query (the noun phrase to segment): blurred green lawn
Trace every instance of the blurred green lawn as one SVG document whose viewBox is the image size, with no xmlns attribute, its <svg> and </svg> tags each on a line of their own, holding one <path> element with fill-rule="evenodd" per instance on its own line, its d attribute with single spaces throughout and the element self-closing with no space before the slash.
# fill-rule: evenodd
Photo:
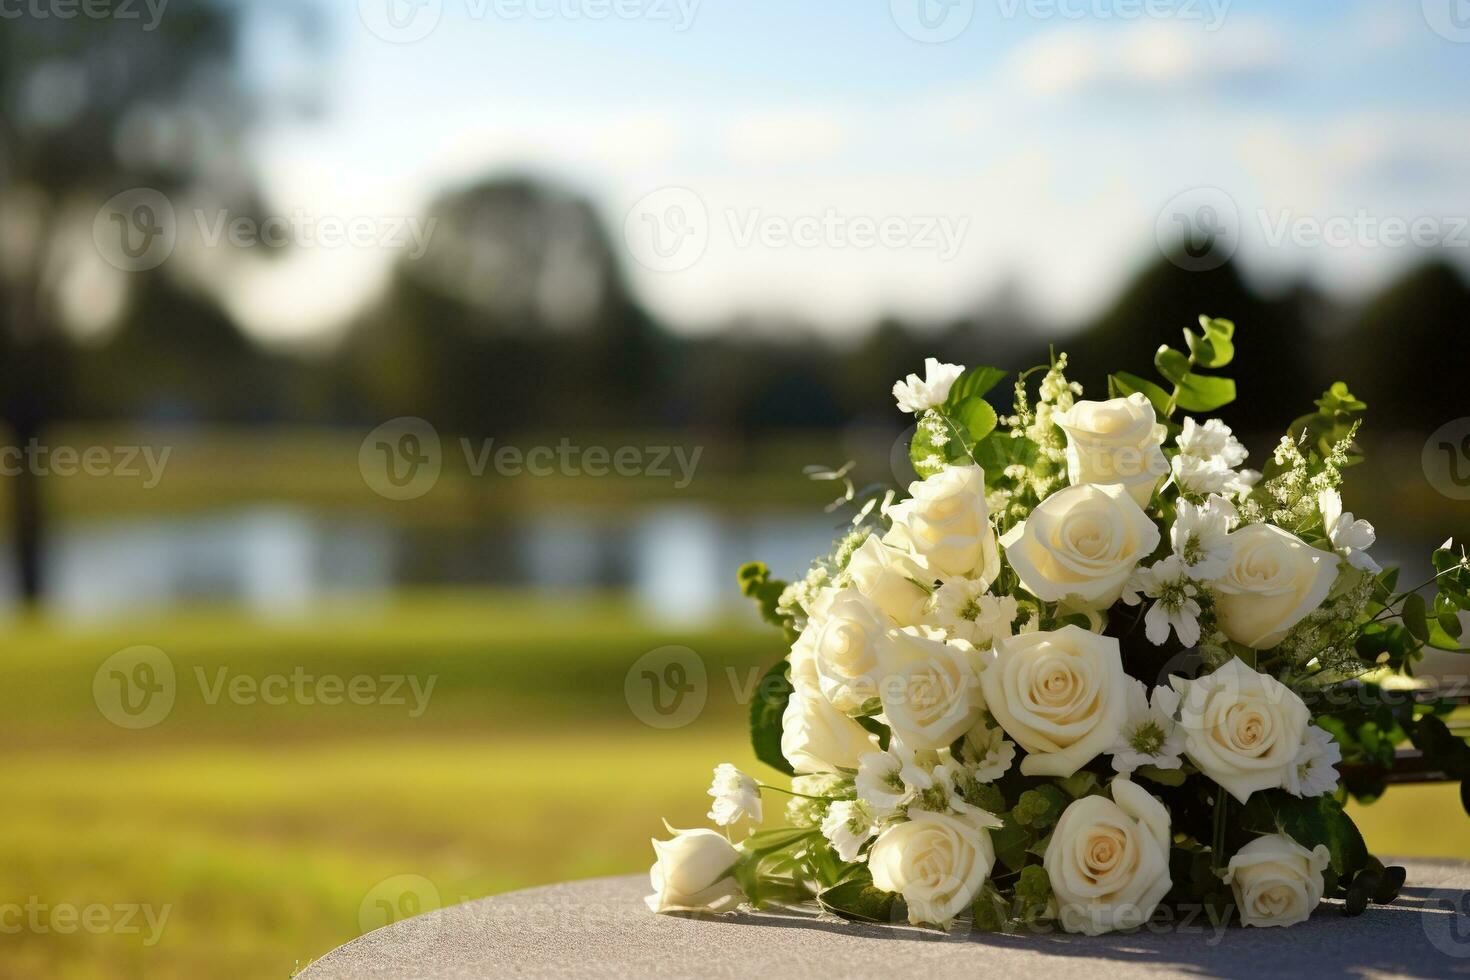
<svg viewBox="0 0 1470 980">
<path fill-rule="evenodd" d="M 449 594 L 408 597 L 385 607 L 345 608 L 302 622 L 266 624 L 223 610 L 85 632 L 27 621 L 0 642 L 0 730 L 5 734 L 4 835 L 0 839 L 0 903 L 62 905 L 142 903 L 168 915 L 153 946 L 146 925 L 137 933 L 11 929 L 19 920 L 0 916 L 0 976 L 117 977 L 286 976 L 383 917 L 377 898 L 398 898 L 406 874 L 427 906 L 563 879 L 646 870 L 661 816 L 685 827 L 703 822 L 709 769 L 721 760 L 752 768 L 738 696 L 780 652 L 778 637 L 744 620 L 695 631 L 652 628 L 620 602 L 511 594 Z M 408 674 L 437 680 L 426 712 L 412 719 L 406 706 L 207 703 L 195 669 L 212 682 L 223 667 L 228 676 Z M 1470 823 L 1459 809 L 1454 786 L 1399 789 L 1358 815 L 1375 852 L 1470 856 Z M 705 660 L 710 701 L 694 724 L 670 732 L 639 722 L 624 698 L 624 677 L 639 655 L 669 643 L 688 646 Z M 177 670 L 177 702 L 162 723 L 136 732 L 110 724 L 93 699 L 93 675 L 111 653 L 138 643 L 163 649 Z"/>
</svg>

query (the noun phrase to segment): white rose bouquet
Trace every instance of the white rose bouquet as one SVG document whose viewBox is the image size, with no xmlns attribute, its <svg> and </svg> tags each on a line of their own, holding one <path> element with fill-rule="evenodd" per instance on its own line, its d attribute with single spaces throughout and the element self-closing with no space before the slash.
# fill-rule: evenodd
<svg viewBox="0 0 1470 980">
<path fill-rule="evenodd" d="M 1396 896 L 1404 874 L 1373 859 L 1343 805 L 1349 794 L 1369 800 L 1382 792 L 1399 744 L 1412 743 L 1437 771 L 1470 778 L 1470 749 L 1445 727 L 1440 706 L 1379 697 L 1384 675 L 1410 671 L 1426 646 L 1459 650 L 1460 610 L 1470 609 L 1470 563 L 1448 543 L 1434 554 L 1435 579 L 1407 592 L 1368 555 L 1374 528 L 1343 509 L 1340 486 L 1355 457 L 1361 403 L 1339 382 L 1289 428 L 1260 473 L 1243 468 L 1248 452 L 1214 411 L 1234 400 L 1234 382 L 1211 372 L 1232 362 L 1235 325 L 1206 317 L 1184 333 L 1187 351 L 1161 347 L 1155 360 L 1163 385 L 1126 373 L 1111 375 L 1107 400 L 1089 401 L 1066 375 L 1066 355 L 1015 377 L 1011 414 L 1001 415 L 987 398 L 1007 372 L 938 363 L 894 386 L 899 408 L 918 417 L 908 454 L 918 477 L 905 494 L 858 500 L 851 530 L 796 584 L 775 581 L 759 563 L 741 568 L 742 589 L 786 635 L 791 650 L 760 683 L 750 719 L 756 756 L 791 778 L 789 787 L 760 782 L 726 764 L 716 769 L 710 818 L 726 832 L 684 831 L 657 848 L 650 908 L 685 911 L 812 901 L 848 919 L 1002 931 L 1044 923 L 1089 935 L 1143 925 L 1161 909 L 1253 926 L 1291 925 L 1308 917 L 1323 897 L 1342 899 L 1349 914 Z M 764 793 L 787 794 L 786 827 L 758 830 Z"/>
</svg>

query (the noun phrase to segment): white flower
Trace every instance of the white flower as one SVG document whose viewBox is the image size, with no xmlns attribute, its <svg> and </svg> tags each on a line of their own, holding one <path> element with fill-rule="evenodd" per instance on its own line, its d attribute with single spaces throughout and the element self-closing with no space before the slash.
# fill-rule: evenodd
<svg viewBox="0 0 1470 980">
<path fill-rule="evenodd" d="M 1366 552 L 1375 543 L 1376 533 L 1372 524 L 1362 519 L 1355 519 L 1353 513 L 1343 511 L 1341 499 L 1337 491 L 1329 489 L 1321 492 L 1318 497 L 1320 511 L 1322 515 L 1326 532 L 1335 550 L 1353 567 L 1372 574 L 1378 574 L 1382 569 Z"/>
<path fill-rule="evenodd" d="M 972 727 L 984 707 L 979 684 L 980 655 L 965 641 L 946 642 L 940 632 L 923 627 L 911 627 L 889 632 L 879 641 L 880 695 L 887 724 L 904 745 L 916 749 L 938 749 L 946 747 Z"/>
<path fill-rule="evenodd" d="M 1289 630 L 1321 605 L 1336 579 L 1340 560 L 1334 554 L 1314 549 L 1289 532 L 1273 525 L 1252 524 L 1230 533 L 1229 539 L 1232 550 L 1226 570 L 1212 585 L 1216 595 L 1215 612 L 1220 628 L 1230 640 L 1261 651 L 1278 645 Z"/>
<path fill-rule="evenodd" d="M 964 372 L 964 366 L 938 362 L 936 358 L 930 357 L 925 360 L 926 377 L 922 380 L 915 374 L 909 374 L 906 379 L 895 383 L 892 390 L 900 410 L 905 412 L 916 413 L 943 405 L 948 398 L 953 384 Z"/>
<path fill-rule="evenodd" d="M 1210 581 L 1225 573 L 1231 548 L 1228 536 L 1237 518 L 1236 506 L 1227 498 L 1213 493 L 1201 506 L 1181 498 L 1177 503 L 1176 520 L 1170 530 L 1170 540 L 1174 552 L 1183 562 L 1191 578 L 1200 581 Z"/>
<path fill-rule="evenodd" d="M 665 824 L 674 839 L 666 841 L 652 840 L 657 859 L 650 872 L 650 880 L 654 893 L 644 898 L 648 908 L 654 912 L 693 911 L 725 912 L 733 910 L 745 896 L 730 871 L 741 856 L 739 852 L 722 834 L 709 829 L 677 830 Z"/>
<path fill-rule="evenodd" d="M 876 834 L 876 820 L 871 808 L 861 800 L 840 800 L 831 804 L 821 826 L 822 833 L 833 845 L 842 861 L 849 862 L 857 860 L 862 846 Z"/>
<path fill-rule="evenodd" d="M 877 605 L 854 588 L 821 590 L 812 605 L 811 617 L 802 635 L 810 634 L 809 641 L 819 688 L 823 695 L 842 711 L 853 713 L 859 711 L 866 701 L 877 697 L 877 646 L 889 626 L 888 618 Z"/>
<path fill-rule="evenodd" d="M 1323 872 L 1330 862 L 1329 849 L 1320 844 L 1310 851 L 1285 835 L 1275 834 L 1257 838 L 1242 848 L 1231 859 L 1222 877 L 1232 887 L 1243 926 L 1290 926 L 1306 920 L 1321 900 L 1324 889 Z"/>
<path fill-rule="evenodd" d="M 933 595 L 933 612 L 929 619 L 930 623 L 946 631 L 949 637 L 968 641 L 978 650 L 988 650 L 996 640 L 1009 636 L 1018 611 L 1016 599 L 1009 596 L 995 596 L 987 594 L 988 583 L 980 579 L 949 578 L 943 582 Z"/>
<path fill-rule="evenodd" d="M 974 726 L 964 739 L 963 749 L 968 775 L 978 783 L 992 783 L 1005 774 L 1013 764 L 1017 746 L 1006 738 L 1003 728 L 991 726 L 982 720 Z"/>
<path fill-rule="evenodd" d="M 713 782 L 707 794 L 715 800 L 707 817 L 719 826 L 729 826 L 747 817 L 754 823 L 760 823 L 763 818 L 759 785 L 755 779 L 743 773 L 732 764 L 724 763 L 715 768 Z"/>
<path fill-rule="evenodd" d="M 813 696 L 798 689 L 790 696 L 782 718 L 783 732 L 781 742 L 781 753 L 798 773 L 832 772 L 840 769 L 855 770 L 862 755 L 871 750 L 875 738 L 855 721 L 818 694 Z"/>
<path fill-rule="evenodd" d="M 1318 726 L 1312 725 L 1307 728 L 1302 745 L 1293 765 L 1286 770 L 1284 788 L 1294 795 L 1301 797 L 1319 796 L 1336 790 L 1339 783 L 1339 774 L 1335 766 L 1341 762 L 1341 748 L 1330 733 Z"/>
<path fill-rule="evenodd" d="M 884 544 L 876 534 L 870 536 L 853 553 L 846 568 L 854 588 L 877 605 L 893 623 L 902 626 L 916 625 L 923 617 L 930 594 L 916 583 L 924 574 L 907 554 Z"/>
<path fill-rule="evenodd" d="M 1171 682 L 1181 695 L 1180 726 L 1185 733 L 1185 754 L 1206 775 L 1244 804 L 1255 791 L 1281 787 L 1297 760 L 1311 714 L 1299 696 L 1275 678 L 1256 671 L 1234 657 L 1212 673 L 1194 681 L 1172 676 Z"/>
<path fill-rule="evenodd" d="M 1254 487 L 1262 477 L 1262 473 L 1256 470 L 1248 469 L 1243 469 L 1235 472 L 1224 488 L 1226 493 L 1238 500 L 1243 500 L 1250 495 Z"/>
<path fill-rule="evenodd" d="M 1169 469 L 1160 446 L 1168 434 L 1165 426 L 1159 424 L 1153 406 L 1143 394 L 1135 393 L 1125 398 L 1116 398 L 1105 401 L 1076 401 L 1069 410 L 1054 413 L 1052 421 L 1066 433 L 1068 444 L 1066 454 L 1070 484 L 1116 484 L 1124 486 L 1139 507 L 1147 507 L 1156 486 Z"/>
<path fill-rule="evenodd" d="M 987 708 L 1008 735 L 1028 751 L 1020 767 L 1024 775 L 1068 777 L 1117 742 L 1126 709 L 1127 678 L 1123 671 L 1117 640 L 1070 625 L 1060 630 L 1029 633 L 1001 641 L 996 647 L 995 659 L 980 675 Z"/>
<path fill-rule="evenodd" d="M 925 479 L 909 484 L 910 499 L 889 506 L 885 512 L 893 524 L 883 538 L 884 543 L 909 555 L 914 563 L 925 570 L 928 582 L 945 577 L 979 578 L 989 583 L 999 574 L 999 552 L 995 533 L 989 518 L 984 471 L 977 465 L 948 467 Z"/>
<path fill-rule="evenodd" d="M 1007 558 L 1026 591 L 1047 602 L 1067 600 L 1082 608 L 1103 609 L 1117 601 L 1138 562 L 1153 551 L 1160 539 L 1159 530 L 1121 486 L 1078 485 L 1053 493 L 1000 539 Z"/>
<path fill-rule="evenodd" d="M 1219 459 L 1227 469 L 1237 467 L 1246 460 L 1248 453 L 1241 443 L 1234 437 L 1231 429 L 1221 419 L 1209 419 L 1201 426 L 1192 418 L 1186 418 L 1175 442 L 1182 455 L 1203 459 Z"/>
<path fill-rule="evenodd" d="M 1226 489 L 1236 475 L 1219 457 L 1201 458 L 1180 453 L 1172 461 L 1171 466 L 1175 481 L 1183 492 L 1195 495 L 1218 493 Z"/>
<path fill-rule="evenodd" d="M 1143 765 L 1151 765 L 1161 769 L 1178 769 L 1181 765 L 1180 755 L 1184 744 L 1184 733 L 1180 731 L 1174 716 L 1180 700 L 1177 692 L 1167 685 L 1159 685 L 1154 689 L 1151 702 L 1143 682 L 1135 679 L 1129 690 L 1126 715 L 1119 738 L 1111 750 L 1114 770 L 1126 775 Z"/>
<path fill-rule="evenodd" d="M 1123 599 L 1129 606 L 1140 603 L 1139 591 L 1156 600 L 1145 615 L 1145 635 L 1154 645 L 1163 645 L 1168 639 L 1171 628 L 1177 634 L 1180 642 L 1187 647 L 1195 645 L 1199 641 L 1200 630 L 1198 618 L 1202 610 L 1197 600 L 1198 590 L 1188 579 L 1182 560 L 1176 555 L 1171 555 L 1148 568 L 1137 570 Z"/>
<path fill-rule="evenodd" d="M 899 746 L 896 740 L 890 740 L 889 751 L 864 753 L 860 758 L 855 782 L 858 799 L 866 803 L 877 818 L 885 818 L 896 812 L 913 797 L 914 788 L 904 780 L 904 764 L 897 751 Z"/>
<path fill-rule="evenodd" d="M 1052 833 L 1043 861 L 1058 908 L 1058 919 L 1065 930 L 1093 935 L 1139 926 L 1148 920 L 1172 884 L 1169 871 L 1170 817 L 1165 807 L 1147 792 L 1120 775 L 1111 784 L 1112 799 L 1091 795 L 1073 801 L 1064 811 Z"/>
<path fill-rule="evenodd" d="M 995 857 L 988 830 L 966 816 L 915 809 L 910 820 L 892 825 L 879 836 L 869 855 L 869 865 L 876 888 L 903 895 L 911 923 L 948 926 L 957 915 L 969 907 L 993 868 Z"/>
</svg>

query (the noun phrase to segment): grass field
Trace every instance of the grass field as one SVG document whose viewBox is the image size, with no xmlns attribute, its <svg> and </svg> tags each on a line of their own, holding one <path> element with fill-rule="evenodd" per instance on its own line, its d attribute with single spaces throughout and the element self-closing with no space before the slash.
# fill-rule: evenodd
<svg viewBox="0 0 1470 980">
<path fill-rule="evenodd" d="M 261 624 L 221 611 L 93 631 L 63 631 L 42 622 L 23 623 L 0 642 L 0 728 L 6 739 L 0 871 L 0 977 L 281 977 L 393 915 L 559 879 L 645 870 L 660 816 L 682 825 L 702 823 L 709 768 L 720 760 L 750 767 L 739 703 L 756 670 L 779 654 L 775 636 L 743 621 L 694 632 L 650 628 L 616 602 L 476 594 L 413 598 L 388 607 L 338 610 L 304 623 Z M 1470 823 L 1459 810 L 1453 787 L 1400 789 L 1358 816 L 1377 852 L 1470 857 Z M 642 722 L 625 695 L 625 679 L 638 657 L 671 643 L 696 652 L 708 675 L 706 707 L 689 726 L 661 731 Z M 116 651 L 142 644 L 161 650 L 174 674 L 172 708 L 155 725 L 135 730 L 113 724 L 107 675 L 94 693 L 99 667 Z M 417 718 L 410 703 L 334 704 L 321 678 L 373 678 L 379 695 L 402 674 L 434 687 Z M 295 694 L 268 704 L 269 678 L 299 676 L 313 703 Z"/>
</svg>

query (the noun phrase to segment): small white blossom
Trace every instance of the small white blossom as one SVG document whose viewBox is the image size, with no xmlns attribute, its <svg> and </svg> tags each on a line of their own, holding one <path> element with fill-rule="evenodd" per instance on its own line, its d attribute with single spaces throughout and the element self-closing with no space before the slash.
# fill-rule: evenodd
<svg viewBox="0 0 1470 980">
<path fill-rule="evenodd" d="M 833 845 L 842 861 L 847 862 L 856 861 L 864 844 L 876 834 L 877 822 L 872 809 L 863 800 L 842 800 L 831 804 L 821 826 L 821 832 Z"/>
<path fill-rule="evenodd" d="M 1262 472 L 1251 469 L 1242 469 L 1235 472 L 1232 477 L 1226 484 L 1224 491 L 1237 500 L 1243 500 L 1250 495 L 1253 489 L 1262 477 Z"/>
<path fill-rule="evenodd" d="M 1154 688 L 1151 701 L 1142 682 L 1134 679 L 1128 693 L 1125 718 L 1118 741 L 1111 750 L 1113 768 L 1126 776 L 1142 765 L 1151 765 L 1163 769 L 1180 768 L 1185 735 L 1174 718 L 1180 699 L 1179 693 L 1166 683 Z"/>
<path fill-rule="evenodd" d="M 760 823 L 763 818 L 759 785 L 755 779 L 743 773 L 730 763 L 724 763 L 715 768 L 713 782 L 707 794 L 715 799 L 707 817 L 719 826 L 729 826 L 747 817 L 754 823 Z"/>
<path fill-rule="evenodd" d="M 932 357 L 925 360 L 926 377 L 921 379 L 915 374 L 909 374 L 906 379 L 895 383 L 892 390 L 901 412 L 918 413 L 942 405 L 948 398 L 954 382 L 963 374 L 965 368 L 960 365 L 942 363 Z"/>
<path fill-rule="evenodd" d="M 1187 648 L 1199 642 L 1200 630 L 1198 619 L 1202 609 L 1196 599 L 1199 589 L 1188 579 L 1182 560 L 1172 554 L 1149 568 L 1136 571 L 1123 598 L 1127 605 L 1137 605 L 1140 601 L 1139 592 L 1156 600 L 1145 615 L 1145 635 L 1154 645 L 1162 645 L 1167 641 L 1171 628 Z"/>
<path fill-rule="evenodd" d="M 1183 492 L 1194 495 L 1217 494 L 1225 490 L 1236 474 L 1226 466 L 1221 457 L 1202 458 L 1182 453 L 1174 457 L 1171 464 L 1174 480 Z"/>
<path fill-rule="evenodd" d="M 878 818 L 886 817 L 896 812 L 913 797 L 913 788 L 904 780 L 904 763 L 893 750 L 897 747 L 897 742 L 891 739 L 889 751 L 867 753 L 861 756 L 855 782 L 858 799 L 868 804 L 871 812 Z"/>
<path fill-rule="evenodd" d="M 1176 520 L 1170 531 L 1170 538 L 1174 554 L 1180 558 L 1191 578 L 1200 581 L 1210 581 L 1224 574 L 1231 552 L 1228 535 L 1237 520 L 1236 506 L 1227 498 L 1216 494 L 1209 497 L 1203 505 L 1197 505 L 1183 499 L 1178 500 Z"/>
<path fill-rule="evenodd" d="M 1366 552 L 1376 542 L 1376 533 L 1371 523 L 1362 519 L 1355 519 L 1353 513 L 1343 511 L 1340 496 L 1336 490 L 1327 489 L 1320 492 L 1318 496 L 1319 509 L 1322 515 L 1326 532 L 1335 550 L 1353 567 L 1372 574 L 1380 572 L 1381 568 Z"/>
<path fill-rule="evenodd" d="M 1209 419 L 1201 426 L 1192 418 L 1186 418 L 1176 441 L 1182 455 L 1203 459 L 1219 459 L 1226 469 L 1232 469 L 1244 462 L 1249 454 L 1240 442 L 1234 437 L 1231 429 L 1220 419 Z"/>
<path fill-rule="evenodd" d="M 1302 746 L 1293 766 L 1287 768 L 1284 781 L 1284 789 L 1299 797 L 1319 796 L 1336 790 L 1339 782 L 1339 773 L 1335 767 L 1341 760 L 1341 749 L 1330 733 L 1316 725 L 1311 725 L 1305 732 Z"/>
<path fill-rule="evenodd" d="M 963 748 L 969 774 L 978 783 L 994 782 L 1009 770 L 1015 759 L 1016 746 L 1006 738 L 1003 730 L 999 726 L 992 727 L 981 721 L 964 737 Z"/>
<path fill-rule="evenodd" d="M 984 580 L 952 578 L 944 581 L 934 594 L 932 620 L 933 624 L 944 630 L 951 639 L 962 639 L 969 642 L 978 650 L 989 650 L 996 641 L 1011 636 L 1011 626 L 1017 615 L 1018 609 L 1016 600 L 1009 596 L 994 596 L 986 594 L 988 586 Z"/>
</svg>

